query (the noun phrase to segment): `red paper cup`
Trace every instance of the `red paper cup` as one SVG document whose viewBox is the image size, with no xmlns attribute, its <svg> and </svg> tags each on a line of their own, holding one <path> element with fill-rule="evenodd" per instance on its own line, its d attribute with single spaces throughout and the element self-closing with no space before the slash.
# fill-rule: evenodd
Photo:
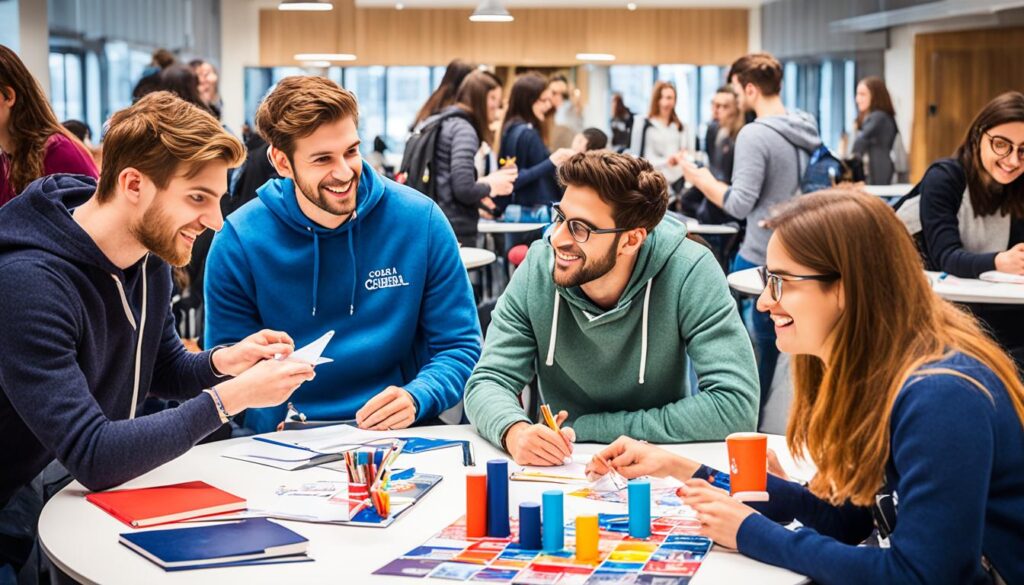
<svg viewBox="0 0 1024 585">
<path fill-rule="evenodd" d="M 753 432 L 731 433 L 726 439 L 729 463 L 730 483 L 730 492 L 735 498 L 746 501 L 765 501 L 769 498 L 766 490 L 767 484 L 767 435 Z"/>
<path fill-rule="evenodd" d="M 361 503 L 365 500 L 369 498 L 369 492 L 368 485 L 364 483 L 350 483 L 348 485 L 348 495 L 350 512 L 361 506 Z"/>
</svg>

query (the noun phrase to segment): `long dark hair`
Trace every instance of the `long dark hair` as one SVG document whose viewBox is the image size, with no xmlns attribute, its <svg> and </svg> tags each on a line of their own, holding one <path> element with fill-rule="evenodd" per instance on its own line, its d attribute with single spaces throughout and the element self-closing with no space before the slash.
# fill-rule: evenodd
<svg viewBox="0 0 1024 585">
<path fill-rule="evenodd" d="M 209 108 L 202 99 L 199 93 L 199 82 L 198 77 L 191 67 L 184 65 L 173 65 L 164 69 L 160 74 L 159 85 L 156 90 L 168 91 L 175 94 L 185 101 L 197 106 L 210 113 Z"/>
<path fill-rule="evenodd" d="M 617 119 L 628 119 L 633 113 L 625 106 L 622 94 L 617 92 L 612 94 L 612 118 Z"/>
<path fill-rule="evenodd" d="M 493 137 L 488 116 L 488 93 L 501 87 L 495 80 L 493 76 L 481 71 L 474 71 L 465 78 L 460 86 L 456 95 L 456 103 L 471 116 L 472 123 L 480 140 L 492 143 Z"/>
<path fill-rule="evenodd" d="M 534 72 L 530 72 L 520 76 L 514 83 L 509 93 L 509 102 L 502 128 L 503 136 L 512 123 L 524 123 L 531 124 L 536 131 L 541 135 L 542 140 L 546 143 L 546 126 L 543 120 L 537 118 L 533 110 L 533 106 L 542 96 L 547 89 L 548 82 L 544 76 Z"/>
<path fill-rule="evenodd" d="M 870 96 L 869 106 L 865 111 L 859 112 L 855 122 L 855 128 L 859 130 L 862 126 L 865 118 L 873 111 L 880 111 L 885 113 L 894 118 L 895 114 L 890 95 L 883 80 L 876 76 L 870 76 L 859 81 L 868 89 Z"/>
<path fill-rule="evenodd" d="M 457 91 L 464 80 L 473 70 L 473 66 L 457 59 L 449 63 L 438 87 L 425 102 L 417 114 L 412 125 L 413 128 L 428 117 L 437 113 L 454 103 Z"/>
<path fill-rule="evenodd" d="M 81 150 L 83 154 L 91 160 L 91 155 L 81 142 L 60 124 L 37 81 L 14 51 L 0 44 L 0 90 L 6 98 L 15 95 L 15 102 L 11 110 L 7 128 L 12 144 L 12 152 L 5 153 L 9 156 L 8 176 L 0 178 L 9 181 L 13 192 L 20 193 L 29 183 L 43 175 L 47 141 L 57 133 L 66 137 Z"/>
<path fill-rule="evenodd" d="M 1002 185 L 995 181 L 984 168 L 980 157 L 984 134 L 993 127 L 1008 123 L 1024 122 L 1024 94 L 1017 91 L 1010 91 L 997 96 L 979 111 L 967 131 L 962 143 L 953 156 L 958 159 L 964 169 L 971 201 L 975 214 L 980 216 L 991 215 L 997 211 L 1015 218 L 1024 218 L 1024 178 L 1019 177 L 1010 184 Z"/>
</svg>

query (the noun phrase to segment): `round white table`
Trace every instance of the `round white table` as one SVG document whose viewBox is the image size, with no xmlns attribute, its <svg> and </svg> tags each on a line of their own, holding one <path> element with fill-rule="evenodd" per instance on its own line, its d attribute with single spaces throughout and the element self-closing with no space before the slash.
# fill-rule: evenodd
<svg viewBox="0 0 1024 585">
<path fill-rule="evenodd" d="M 459 448 L 400 456 L 397 467 L 414 466 L 422 472 L 442 474 L 445 478 L 415 507 L 386 529 L 279 521 L 310 540 L 308 553 L 314 562 L 167 572 L 118 543 L 118 535 L 132 530 L 83 498 L 87 491 L 76 481 L 49 500 L 39 520 L 39 538 L 43 549 L 56 566 L 78 581 L 105 585 L 182 583 L 215 585 L 349 582 L 414 584 L 409 578 L 371 575 L 373 571 L 419 545 L 465 513 L 465 469 Z M 338 473 L 321 467 L 289 472 L 218 456 L 229 446 L 252 439 L 244 438 L 198 446 L 179 458 L 124 485 L 128 488 L 156 486 L 200 479 L 244 498 L 275 490 L 279 485 L 340 478 Z M 761 563 L 716 545 L 691 581 L 692 585 L 723 583 L 796 584 L 808 581 L 800 575 Z M 475 433 L 469 425 L 426 427 L 380 434 L 468 439 L 474 442 L 477 464 L 484 469 L 487 460 L 504 456 Z M 672 450 L 723 470 L 726 465 L 725 443 L 701 443 L 667 447 Z M 540 501 L 541 492 L 551 489 L 574 490 L 578 487 L 524 482 L 510 482 L 510 510 L 517 510 L 520 501 Z M 584 512 L 623 511 L 625 506 L 572 497 L 566 497 L 566 520 Z M 786 470 L 796 470 L 799 478 L 811 475 L 792 462 L 781 436 L 769 436 L 769 444 L 779 455 Z M 577 445 L 579 453 L 594 453 L 600 445 Z M 421 583 L 442 583 L 435 579 Z"/>
<path fill-rule="evenodd" d="M 940 273 L 926 271 L 934 291 L 941 297 L 952 302 L 994 304 L 1024 304 L 1024 285 L 1005 283 L 995 283 L 972 279 L 960 278 L 949 276 L 940 280 Z M 760 295 L 764 287 L 755 267 L 731 273 L 727 277 L 729 285 L 738 292 L 750 295 Z"/>
<path fill-rule="evenodd" d="M 729 225 L 689 223 L 686 226 L 688 232 L 691 233 L 701 235 L 730 235 L 738 233 L 739 229 L 735 226 Z"/>
<path fill-rule="evenodd" d="M 496 261 L 496 254 L 492 251 L 480 248 L 470 247 L 459 247 L 461 260 L 468 271 L 469 270 L 486 266 Z"/>
<path fill-rule="evenodd" d="M 478 232 L 484 234 L 494 234 L 499 233 L 503 234 L 512 233 L 524 233 L 542 229 L 548 226 L 548 223 L 532 223 L 504 222 L 482 219 L 478 221 Z"/>
<path fill-rule="evenodd" d="M 877 185 L 864 185 L 859 189 L 868 194 L 880 197 L 901 197 L 907 194 L 915 185 L 909 184 L 899 183 L 901 184 Z"/>
</svg>

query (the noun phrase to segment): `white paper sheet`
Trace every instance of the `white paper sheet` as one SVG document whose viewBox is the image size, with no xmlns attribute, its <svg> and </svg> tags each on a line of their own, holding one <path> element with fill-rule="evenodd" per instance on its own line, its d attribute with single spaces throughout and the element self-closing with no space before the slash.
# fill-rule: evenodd
<svg viewBox="0 0 1024 585">
<path fill-rule="evenodd" d="M 321 357 L 328 344 L 336 331 L 331 330 L 326 333 L 316 340 L 299 349 L 296 350 L 285 359 L 289 361 L 293 361 L 311 364 L 315 366 L 332 362 L 332 359 Z"/>
</svg>

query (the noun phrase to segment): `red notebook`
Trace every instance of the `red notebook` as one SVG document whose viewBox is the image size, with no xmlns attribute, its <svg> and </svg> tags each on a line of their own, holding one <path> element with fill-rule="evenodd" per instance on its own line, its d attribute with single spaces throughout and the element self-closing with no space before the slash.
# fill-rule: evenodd
<svg viewBox="0 0 1024 585">
<path fill-rule="evenodd" d="M 128 525 L 134 527 L 144 527 L 213 515 L 243 510 L 247 508 L 245 500 L 200 481 L 148 488 L 117 490 L 87 494 L 86 499 Z"/>
</svg>

